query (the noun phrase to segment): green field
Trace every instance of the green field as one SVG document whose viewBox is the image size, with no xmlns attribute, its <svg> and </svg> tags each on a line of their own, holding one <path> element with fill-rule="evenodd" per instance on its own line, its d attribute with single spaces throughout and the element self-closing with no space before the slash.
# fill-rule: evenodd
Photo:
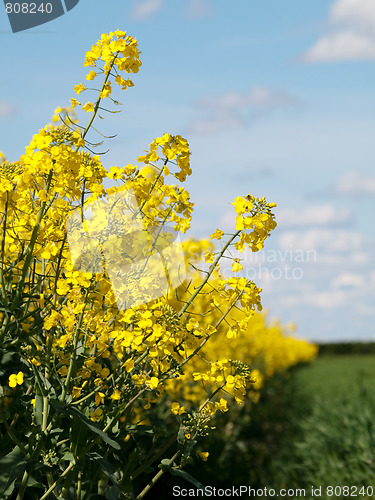
<svg viewBox="0 0 375 500">
<path fill-rule="evenodd" d="M 308 493 L 312 486 L 317 487 L 322 486 L 322 498 L 337 498 L 337 496 L 329 497 L 326 492 L 326 486 L 350 486 L 351 498 L 369 498 L 366 493 L 372 493 L 368 486 L 373 487 L 375 493 L 375 356 L 339 355 L 341 356 L 321 356 L 313 364 L 296 369 L 286 384 L 283 405 L 283 435 L 278 443 L 278 450 L 269 462 L 266 476 L 262 480 L 285 487 L 305 487 Z M 348 496 L 342 493 L 338 498 L 344 498 Z"/>
</svg>

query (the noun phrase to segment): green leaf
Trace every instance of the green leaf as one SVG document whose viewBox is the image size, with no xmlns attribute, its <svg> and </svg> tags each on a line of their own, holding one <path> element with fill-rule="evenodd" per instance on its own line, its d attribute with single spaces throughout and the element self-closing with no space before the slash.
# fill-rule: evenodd
<svg viewBox="0 0 375 500">
<path fill-rule="evenodd" d="M 75 415 L 93 432 L 100 436 L 104 442 L 113 447 L 115 449 L 120 451 L 121 447 L 118 443 L 113 440 L 93 422 L 89 419 L 81 412 L 76 408 L 69 408 L 68 413 Z"/>
<path fill-rule="evenodd" d="M 34 410 L 35 422 L 38 426 L 42 425 L 43 417 L 43 398 L 41 394 L 37 393 L 35 396 L 35 405 Z"/>
<path fill-rule="evenodd" d="M 138 463 L 139 455 L 139 453 L 137 449 L 133 449 L 128 456 L 123 469 L 123 477 L 126 478 L 131 477 Z"/>
<path fill-rule="evenodd" d="M 194 447 L 197 443 L 197 441 L 192 439 L 188 441 L 184 450 L 184 454 L 186 457 L 190 456 L 191 453 Z"/>
<path fill-rule="evenodd" d="M 23 460 L 24 457 L 19 447 L 17 445 L 10 453 L 0 459 L 0 498 L 7 498 L 13 492 L 16 480 L 21 477 L 26 467 L 27 462 Z"/>
<path fill-rule="evenodd" d="M 162 459 L 161 461 L 161 465 L 166 468 L 170 468 L 171 464 L 170 463 L 170 459 L 169 459 L 165 458 L 167 459 Z"/>
<path fill-rule="evenodd" d="M 102 456 L 95 452 L 91 453 L 89 453 L 88 456 L 90 459 L 98 462 L 100 466 L 103 471 L 111 480 L 113 484 L 118 486 L 117 480 L 114 474 L 114 471 L 111 464 L 105 459 Z"/>
<path fill-rule="evenodd" d="M 67 461 L 72 462 L 74 463 L 75 459 L 73 453 L 68 449 L 64 451 L 62 455 L 62 459 Z"/>
<path fill-rule="evenodd" d="M 71 448 L 75 455 L 79 456 L 84 449 L 87 444 L 89 432 L 89 430 L 87 427 L 78 416 L 73 416 L 71 423 Z"/>
<path fill-rule="evenodd" d="M 117 450 L 121 450 L 121 446 L 113 440 L 93 422 L 89 419 L 80 411 L 76 408 L 72 407 L 71 408 L 63 406 L 62 404 L 56 401 L 51 401 L 52 406 L 62 413 L 68 414 L 73 416 L 77 416 L 90 430 L 101 437 L 103 441 L 112 447 Z"/>
<path fill-rule="evenodd" d="M 120 496 L 119 496 L 121 492 L 116 486 L 111 486 L 113 487 L 108 488 L 106 492 L 106 496 L 107 500 L 119 500 Z"/>
<path fill-rule="evenodd" d="M 169 470 L 172 475 L 180 477 L 191 483 L 196 486 L 196 488 L 200 489 L 204 489 L 204 486 L 197 480 L 188 473 L 182 470 L 173 468 L 169 468 Z"/>
</svg>

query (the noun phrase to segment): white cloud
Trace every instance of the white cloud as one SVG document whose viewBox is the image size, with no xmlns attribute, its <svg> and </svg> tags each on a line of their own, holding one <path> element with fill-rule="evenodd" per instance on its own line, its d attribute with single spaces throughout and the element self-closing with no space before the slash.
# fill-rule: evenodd
<svg viewBox="0 0 375 500">
<path fill-rule="evenodd" d="M 346 208 L 339 208 L 329 204 L 323 204 L 321 205 L 310 205 L 301 210 L 299 210 L 288 208 L 278 211 L 276 219 L 278 223 L 279 228 L 295 226 L 317 225 L 319 226 L 340 223 L 348 221 L 350 216 L 350 211 Z"/>
<path fill-rule="evenodd" d="M 264 87 L 254 87 L 243 93 L 234 91 L 229 92 L 216 97 L 209 97 L 203 98 L 196 103 L 196 107 L 200 110 L 206 112 L 206 116 L 195 120 L 189 125 L 188 130 L 190 133 L 203 134 L 215 133 L 221 130 L 226 130 L 230 128 L 238 128 L 246 126 L 246 125 L 278 108 L 297 104 L 297 100 L 285 92 L 279 91 L 273 91 Z"/>
<path fill-rule="evenodd" d="M 336 0 L 331 9 L 329 20 L 329 24 L 332 28 L 332 31 L 324 35 L 303 55 L 302 60 L 305 62 L 326 62 L 339 61 L 368 60 L 375 59 L 375 4 L 374 0 Z"/>
<path fill-rule="evenodd" d="M 358 27 L 360 29 L 368 30 L 373 30 L 375 23 L 375 15 L 374 0 L 339 0 L 334 3 L 331 9 L 331 13 L 330 18 L 333 23 L 340 23 Z"/>
<path fill-rule="evenodd" d="M 332 287 L 335 288 L 362 287 L 365 284 L 365 277 L 361 274 L 350 272 L 346 272 L 341 274 L 340 274 L 333 279 L 331 283 Z"/>
<path fill-rule="evenodd" d="M 295 104 L 296 100 L 284 92 L 278 91 L 273 91 L 264 87 L 256 86 L 243 93 L 232 91 L 217 97 L 209 97 L 201 99 L 197 104 L 199 107 L 204 108 L 217 110 L 218 109 L 239 110 L 248 107 L 261 109 L 286 105 Z"/>
<path fill-rule="evenodd" d="M 319 259 L 319 252 L 347 252 L 360 250 L 362 248 L 363 238 L 362 234 L 358 232 L 335 229 L 334 230 L 314 228 L 306 231 L 286 231 L 278 237 L 279 247 L 286 250 L 292 248 L 306 251 L 310 250 L 314 250 L 318 252 L 318 261 Z"/>
<path fill-rule="evenodd" d="M 334 190 L 341 194 L 360 195 L 375 195 L 375 177 L 368 177 L 356 171 L 353 171 L 345 173 L 339 178 Z"/>
<path fill-rule="evenodd" d="M 193 19 L 205 17 L 210 16 L 213 14 L 213 10 L 207 1 L 208 0 L 190 0 L 188 6 L 188 11 L 187 9 L 188 17 Z"/>
<path fill-rule="evenodd" d="M 307 52 L 303 58 L 304 62 L 325 62 L 366 59 L 375 59 L 375 38 L 373 39 L 365 35 L 349 31 L 336 33 L 323 37 L 317 41 L 315 45 Z"/>
<path fill-rule="evenodd" d="M 224 213 L 220 220 L 219 227 L 221 229 L 224 231 L 231 231 L 235 228 L 236 220 L 236 215 L 237 215 L 234 210 L 229 210 Z"/>
<path fill-rule="evenodd" d="M 15 114 L 16 111 L 15 108 L 4 102 L 0 102 L 0 119 L 9 117 Z"/>
<path fill-rule="evenodd" d="M 240 116 L 235 113 L 222 111 L 223 110 L 217 110 L 213 115 L 205 118 L 198 119 L 192 122 L 188 127 L 190 133 L 199 135 L 200 134 L 213 134 L 218 132 L 222 130 L 226 130 L 234 128 L 240 128 L 244 125 L 244 121 Z"/>
<path fill-rule="evenodd" d="M 131 15 L 134 20 L 140 21 L 144 21 L 150 18 L 154 14 L 162 9 L 163 5 L 163 0 L 144 0 L 146 1 L 134 3 L 132 7 Z"/>
</svg>

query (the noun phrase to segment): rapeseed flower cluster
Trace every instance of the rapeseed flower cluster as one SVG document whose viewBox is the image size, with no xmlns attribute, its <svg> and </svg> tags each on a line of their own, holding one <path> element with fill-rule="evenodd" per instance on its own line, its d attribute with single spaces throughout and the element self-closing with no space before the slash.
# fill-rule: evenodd
<svg viewBox="0 0 375 500">
<path fill-rule="evenodd" d="M 315 352 L 313 346 L 285 337 L 280 325 L 268 326 L 261 314 L 260 290 L 254 283 L 239 276 L 224 278 L 220 273 L 220 261 L 228 249 L 259 251 L 276 223 L 271 209 L 276 205 L 250 195 L 236 198 L 233 204 L 237 215 L 235 230 L 218 252 L 209 241 L 187 240 L 184 245 L 188 276 L 162 296 L 130 307 L 121 307 L 109 270 L 115 262 L 103 259 L 106 238 L 114 249 L 111 260 L 128 259 L 129 265 L 141 257 L 146 260 L 149 251 L 144 238 L 136 236 L 124 247 L 127 226 L 131 220 L 140 220 L 148 234 L 156 234 L 155 245 L 168 245 L 171 241 L 159 239 L 159 228 L 168 225 L 176 232 L 185 233 L 189 227 L 193 209 L 188 191 L 181 185 L 191 173 L 189 144 L 186 139 L 166 133 L 155 139 L 134 164 L 106 169 L 92 139 L 87 139 L 95 117 L 106 111 L 101 102 L 106 99 L 116 106 L 119 102 L 111 97 L 114 82 L 124 91 L 134 83 L 120 74 L 137 73 L 141 65 L 137 40 L 120 30 L 102 36 L 86 55 L 84 66 L 92 68 L 86 77 L 87 82 L 103 79 L 100 89 L 90 89 L 81 83 L 74 87 L 76 95 L 94 92 L 95 99 L 82 104 L 74 97 L 69 108 L 57 108 L 51 123 L 35 134 L 18 162 L 9 162 L 0 154 L 0 368 L 1 382 L 0 419 L 9 438 L 5 451 L 9 459 L 38 465 L 35 472 L 43 500 L 53 492 L 62 498 L 71 498 L 72 491 L 89 491 L 94 486 L 80 473 L 86 466 L 100 471 L 99 493 L 103 492 L 109 477 L 113 496 L 130 491 L 128 486 L 167 450 L 166 437 L 179 446 L 173 460 L 181 456 L 181 468 L 193 451 L 205 461 L 209 452 L 196 450 L 199 437 L 208 433 L 214 413 L 228 411 L 232 399 L 241 404 L 249 390 L 254 400 L 265 378 L 298 362 L 311 359 Z M 89 269 L 79 268 L 68 240 L 68 220 L 79 226 L 77 242 L 85 241 L 88 232 L 98 240 L 99 253 L 89 253 Z M 147 276 L 141 279 L 126 274 L 127 285 L 134 294 L 155 290 L 157 279 Z M 118 201 L 124 193 L 132 191 L 139 212 L 122 212 Z M 32 466 L 20 471 L 18 499 L 22 499 L 27 489 Z M 79 125 L 76 113 L 79 108 L 92 115 L 86 127 Z M 153 440 L 148 451 L 143 448 L 145 428 Z M 223 240 L 224 232 L 218 229 L 210 239 Z M 94 221 L 83 217 L 91 210 L 99 215 Z M 235 258 L 232 269 L 237 274 L 243 267 Z M 153 483 L 142 490 L 137 498 L 143 498 Z M 22 437 L 30 434 L 32 438 L 21 444 Z M 114 184 L 108 188 L 103 187 L 106 179 Z M 121 466 L 132 457 L 125 472 Z M 14 479 L 9 490 L 11 495 L 16 483 Z M 112 457 L 108 447 L 117 451 Z"/>
</svg>

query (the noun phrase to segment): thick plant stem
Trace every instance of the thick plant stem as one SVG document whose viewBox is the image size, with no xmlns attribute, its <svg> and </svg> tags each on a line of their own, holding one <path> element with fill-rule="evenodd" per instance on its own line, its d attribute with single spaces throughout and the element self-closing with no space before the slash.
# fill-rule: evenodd
<svg viewBox="0 0 375 500">
<path fill-rule="evenodd" d="M 6 192 L 6 197 L 5 208 L 3 216 L 4 217 L 3 226 L 1 246 L 1 252 L 0 273 L 1 293 L 5 304 L 8 305 L 8 301 L 7 292 L 5 287 L 4 276 L 4 272 L 3 268 L 5 259 L 5 247 L 6 231 L 7 217 L 9 198 L 9 194 L 10 193 Z"/>
<path fill-rule="evenodd" d="M 167 468 L 163 468 L 157 473 L 142 491 L 136 498 L 136 500 L 142 500 L 144 497 L 155 484 L 162 476 L 165 472 Z M 170 466 L 173 462 L 181 453 L 181 451 L 180 450 L 175 453 L 175 454 L 169 461 L 167 465 L 168 466 Z"/>
<path fill-rule="evenodd" d="M 26 490 L 29 474 L 25 469 L 20 488 L 16 498 L 16 500 L 22 500 L 24 496 Z"/>
<path fill-rule="evenodd" d="M 58 479 L 52 484 L 46 492 L 40 499 L 41 500 L 46 500 L 49 496 L 66 476 L 68 475 L 75 465 L 75 463 L 71 462 L 69 466 L 65 469 Z"/>
</svg>

